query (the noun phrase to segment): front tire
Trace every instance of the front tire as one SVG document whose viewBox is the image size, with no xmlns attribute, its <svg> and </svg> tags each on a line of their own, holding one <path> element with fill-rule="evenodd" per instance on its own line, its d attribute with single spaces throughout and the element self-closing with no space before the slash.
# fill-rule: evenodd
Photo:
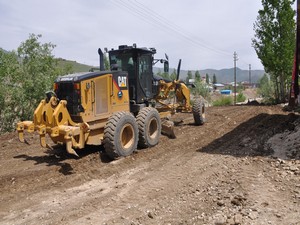
<svg viewBox="0 0 300 225">
<path fill-rule="evenodd" d="M 133 151 L 137 149 L 138 135 L 138 127 L 135 118 L 128 112 L 117 112 L 112 115 L 108 120 L 105 126 L 104 131 L 104 139 L 103 139 L 105 151 L 111 159 L 115 159 L 121 157 L 127 156 L 133 153 Z"/>
<path fill-rule="evenodd" d="M 141 148 L 145 148 L 152 147 L 158 144 L 161 132 L 161 120 L 158 112 L 155 108 L 149 107 L 145 107 L 140 110 L 136 118 L 138 126 L 139 132 L 139 137 L 138 146 Z"/>
<path fill-rule="evenodd" d="M 198 99 L 198 98 L 194 100 L 194 103 L 192 109 L 194 119 L 195 123 L 195 125 L 200 126 L 198 125 L 203 125 L 205 122 L 205 106 L 204 102 L 200 99 Z"/>
</svg>

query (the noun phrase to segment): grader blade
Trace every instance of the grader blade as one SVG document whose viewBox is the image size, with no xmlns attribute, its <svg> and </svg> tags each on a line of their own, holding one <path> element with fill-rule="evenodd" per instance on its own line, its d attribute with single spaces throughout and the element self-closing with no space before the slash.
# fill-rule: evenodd
<svg viewBox="0 0 300 225">
<path fill-rule="evenodd" d="M 167 136 L 172 139 L 175 139 L 176 137 L 174 130 L 174 122 L 166 120 L 167 121 L 162 122 L 162 132 L 161 130 L 162 134 L 163 134 Z"/>
</svg>

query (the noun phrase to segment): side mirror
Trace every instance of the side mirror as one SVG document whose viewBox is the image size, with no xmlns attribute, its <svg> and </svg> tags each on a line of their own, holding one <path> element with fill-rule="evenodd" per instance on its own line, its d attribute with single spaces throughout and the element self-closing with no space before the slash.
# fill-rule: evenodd
<svg viewBox="0 0 300 225">
<path fill-rule="evenodd" d="M 166 59 L 164 62 L 164 73 L 169 73 L 169 63 Z"/>
</svg>

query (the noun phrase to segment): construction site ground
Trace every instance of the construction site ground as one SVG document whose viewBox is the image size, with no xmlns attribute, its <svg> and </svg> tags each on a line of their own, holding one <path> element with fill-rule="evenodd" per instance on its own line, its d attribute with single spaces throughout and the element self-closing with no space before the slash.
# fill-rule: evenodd
<svg viewBox="0 0 300 225">
<path fill-rule="evenodd" d="M 27 135 L 30 145 L 18 142 L 17 133 L 3 134 L 0 138 L 0 224 L 28 224 L 32 225 L 51 224 L 125 224 L 131 225 L 144 224 L 148 225 L 159 224 L 169 225 L 182 224 L 300 224 L 300 115 L 284 112 L 280 106 L 244 106 L 209 107 L 206 112 L 207 122 L 202 126 L 194 126 L 191 114 L 178 114 L 175 118 L 177 139 L 161 136 L 159 144 L 153 148 L 137 151 L 131 156 L 113 161 L 109 160 L 102 147 L 90 146 L 79 152 L 80 159 L 66 154 L 63 147 L 55 146 L 53 150 L 40 148 L 38 136 L 31 134 Z"/>
</svg>

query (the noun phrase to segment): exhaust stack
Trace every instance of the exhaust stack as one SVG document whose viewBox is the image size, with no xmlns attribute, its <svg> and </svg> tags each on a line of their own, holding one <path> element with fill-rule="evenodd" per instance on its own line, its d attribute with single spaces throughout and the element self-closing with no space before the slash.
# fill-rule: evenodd
<svg viewBox="0 0 300 225">
<path fill-rule="evenodd" d="M 104 65 L 104 55 L 100 47 L 98 50 L 98 51 L 100 62 L 100 71 L 104 71 L 105 70 Z"/>
</svg>

